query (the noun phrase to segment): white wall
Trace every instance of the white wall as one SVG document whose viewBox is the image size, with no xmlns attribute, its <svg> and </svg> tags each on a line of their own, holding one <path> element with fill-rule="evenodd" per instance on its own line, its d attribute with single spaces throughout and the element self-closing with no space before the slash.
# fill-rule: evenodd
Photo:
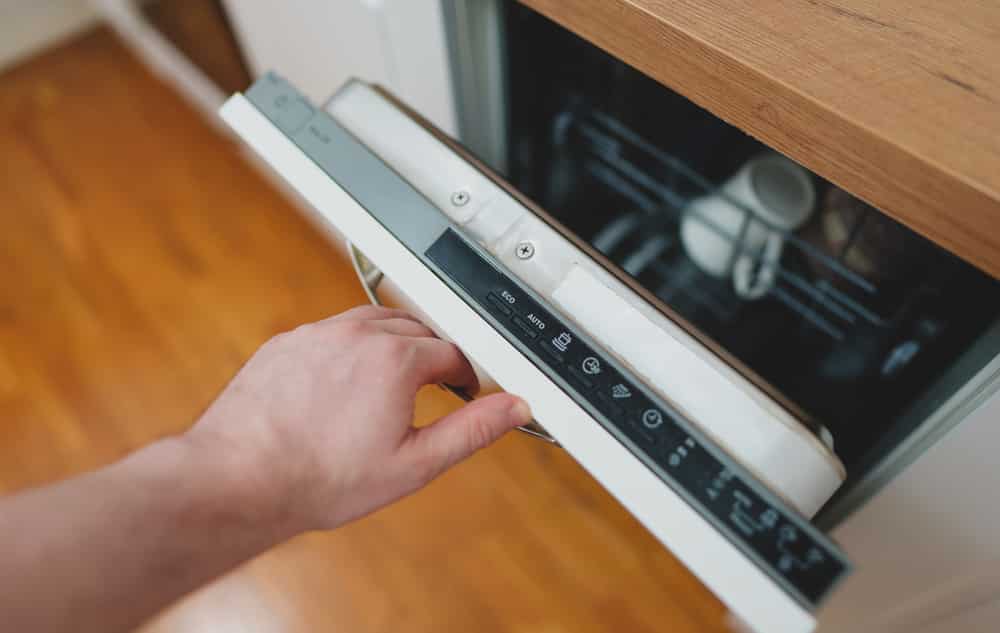
<svg viewBox="0 0 1000 633">
<path fill-rule="evenodd" d="M 67 37 L 92 24 L 97 17 L 87 0 L 0 0 L 0 71 L 49 46 L 58 43 Z"/>
</svg>

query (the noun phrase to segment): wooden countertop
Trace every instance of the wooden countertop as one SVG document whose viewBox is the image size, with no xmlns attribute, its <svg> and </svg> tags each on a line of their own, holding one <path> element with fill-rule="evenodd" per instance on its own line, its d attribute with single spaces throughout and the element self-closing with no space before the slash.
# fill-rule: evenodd
<svg viewBox="0 0 1000 633">
<path fill-rule="evenodd" d="M 796 0 L 752 2 L 733 0 L 521 0 L 528 5 L 757 138 L 956 253 L 996 277 L 1000 277 L 1000 4 L 989 0 L 917 0 Z"/>
</svg>

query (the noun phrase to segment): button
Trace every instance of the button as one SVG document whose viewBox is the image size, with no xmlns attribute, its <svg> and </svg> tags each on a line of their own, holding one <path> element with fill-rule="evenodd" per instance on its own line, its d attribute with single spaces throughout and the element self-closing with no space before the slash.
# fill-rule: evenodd
<svg viewBox="0 0 1000 633">
<path fill-rule="evenodd" d="M 550 345 L 543 343 L 541 346 L 542 350 L 553 359 L 561 364 L 564 360 L 564 356 L 560 353 L 554 349 Z"/>
<path fill-rule="evenodd" d="M 606 409 L 613 415 L 622 415 L 623 410 L 619 403 L 614 400 L 612 396 L 605 392 L 602 391 L 598 393 L 598 399 L 604 404 Z"/>
<path fill-rule="evenodd" d="M 568 331 L 561 330 L 559 334 L 549 339 L 547 337 L 542 346 L 543 350 L 552 357 L 561 362 L 563 362 L 565 358 L 564 354 L 575 339 Z"/>
<path fill-rule="evenodd" d="M 588 356 L 581 362 L 581 369 L 585 374 L 593 376 L 600 374 L 602 370 L 600 361 L 595 356 Z"/>
<path fill-rule="evenodd" d="M 494 304 L 498 311 L 506 317 L 510 317 L 512 311 L 507 302 L 499 296 L 491 292 L 488 296 L 489 301 Z"/>
<path fill-rule="evenodd" d="M 530 311 L 525 316 L 525 321 L 532 325 L 536 330 L 540 332 L 546 330 L 546 323 L 544 318 L 539 316 L 535 311 Z"/>
<path fill-rule="evenodd" d="M 573 339 L 569 332 L 564 331 L 552 339 L 551 343 L 554 348 L 560 352 L 566 352 L 569 345 L 572 343 Z"/>
<path fill-rule="evenodd" d="M 610 397 L 623 403 L 628 402 L 632 399 L 633 393 L 631 388 L 624 383 L 616 383 L 610 387 Z"/>
<path fill-rule="evenodd" d="M 657 435 L 633 419 L 630 422 L 629 427 L 633 432 L 634 435 L 638 435 L 643 441 L 650 445 L 655 445 L 657 442 Z"/>
<path fill-rule="evenodd" d="M 594 384 L 591 376 L 585 373 L 579 365 L 574 364 L 569 366 L 569 371 L 581 384 L 588 388 L 592 388 Z"/>
<path fill-rule="evenodd" d="M 580 383 L 589 388 L 594 387 L 594 380 L 601 374 L 602 370 L 601 361 L 595 356 L 588 356 L 581 360 L 569 366 L 570 372 L 577 378 Z"/>
<path fill-rule="evenodd" d="M 293 100 L 289 99 L 287 95 L 281 95 L 275 101 L 275 106 L 278 111 L 277 114 L 275 124 L 287 134 L 294 134 L 313 116 L 314 111 L 311 105 L 302 98 L 298 98 Z M 330 137 L 326 137 L 328 142 Z"/>
<path fill-rule="evenodd" d="M 525 320 L 516 314 L 513 318 L 513 322 L 520 327 L 529 338 L 533 340 L 538 337 L 539 333 L 535 326 Z"/>
<path fill-rule="evenodd" d="M 641 417 L 642 423 L 647 429 L 655 429 L 661 426 L 664 421 L 663 415 L 659 410 L 652 408 L 644 410 Z"/>
</svg>

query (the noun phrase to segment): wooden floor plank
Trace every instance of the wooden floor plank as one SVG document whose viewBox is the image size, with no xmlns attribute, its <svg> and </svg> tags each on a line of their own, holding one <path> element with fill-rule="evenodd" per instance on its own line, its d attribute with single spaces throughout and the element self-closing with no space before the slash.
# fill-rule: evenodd
<svg viewBox="0 0 1000 633">
<path fill-rule="evenodd" d="M 0 76 L 0 323 L 0 492 L 45 483 L 105 464 L 146 443 L 186 428 L 259 344 L 278 332 L 364 302 L 351 270 L 316 230 L 242 158 L 240 151 L 135 60 L 107 30 L 97 30 Z M 210 630 L 273 631 L 529 631 L 533 632 L 646 631 L 720 632 L 722 607 L 564 452 L 524 436 L 510 435 L 409 499 L 340 531 L 297 538 L 198 592 L 145 627 L 146 632 L 179 633 Z M 417 418 L 427 422 L 454 409 L 458 401 L 434 387 L 420 395 Z"/>
</svg>

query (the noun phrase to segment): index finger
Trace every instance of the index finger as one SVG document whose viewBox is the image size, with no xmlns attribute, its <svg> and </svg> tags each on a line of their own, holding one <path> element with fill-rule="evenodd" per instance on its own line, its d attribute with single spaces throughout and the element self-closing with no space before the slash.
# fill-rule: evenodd
<svg viewBox="0 0 1000 633">
<path fill-rule="evenodd" d="M 358 306 L 336 315 L 327 318 L 320 322 L 335 322 L 367 320 L 405 319 L 420 323 L 419 319 L 408 312 L 404 310 L 377 305 L 366 304 Z"/>
<path fill-rule="evenodd" d="M 461 389 L 471 395 L 479 391 L 479 383 L 472 365 L 455 344 L 436 338 L 413 338 L 414 352 L 410 369 L 412 378 L 421 386 L 431 384 L 444 384 Z"/>
</svg>

